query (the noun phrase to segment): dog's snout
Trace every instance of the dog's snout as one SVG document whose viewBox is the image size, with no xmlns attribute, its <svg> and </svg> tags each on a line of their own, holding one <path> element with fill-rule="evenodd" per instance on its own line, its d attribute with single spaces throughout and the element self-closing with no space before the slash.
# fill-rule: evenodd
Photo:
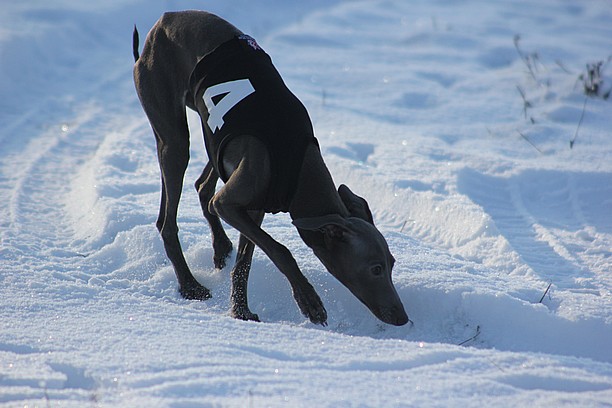
<svg viewBox="0 0 612 408">
<path fill-rule="evenodd" d="M 405 311 L 402 311 L 402 314 L 396 316 L 396 319 L 394 323 L 390 323 L 397 326 L 402 326 L 408 323 L 409 322 L 409 318 Z"/>
<path fill-rule="evenodd" d="M 402 326 L 409 322 L 409 318 L 402 305 L 382 309 L 377 313 L 374 314 L 385 323 L 397 326 Z"/>
</svg>

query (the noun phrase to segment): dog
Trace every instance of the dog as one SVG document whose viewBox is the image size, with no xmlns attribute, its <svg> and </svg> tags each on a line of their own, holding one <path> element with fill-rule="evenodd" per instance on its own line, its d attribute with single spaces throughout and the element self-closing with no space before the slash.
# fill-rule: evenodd
<svg viewBox="0 0 612 408">
<path fill-rule="evenodd" d="M 220 17 L 204 11 L 184 11 L 164 13 L 149 32 L 140 55 L 138 32 L 134 26 L 133 44 L 135 88 L 156 139 L 162 186 L 160 210 L 156 225 L 161 235 L 166 253 L 176 273 L 180 294 L 187 299 L 205 300 L 211 297 L 210 291 L 194 278 L 185 260 L 178 237 L 177 211 L 189 158 L 189 134 L 186 117 L 186 106 L 200 114 L 209 161 L 195 184 L 203 213 L 211 228 L 214 266 L 222 269 L 233 247 L 220 222 L 220 218 L 240 232 L 235 264 L 231 272 L 231 315 L 238 319 L 259 321 L 259 317 L 248 307 L 247 286 L 254 246 L 258 246 L 287 278 L 300 311 L 314 324 L 327 325 L 327 312 L 319 296 L 300 270 L 290 251 L 260 228 L 265 213 L 288 212 L 301 238 L 313 251 L 328 271 L 344 285 L 381 321 L 398 326 L 406 324 L 409 320 L 392 281 L 391 273 L 395 261 L 384 238 L 374 225 L 372 215 L 366 200 L 356 195 L 345 184 L 336 188 L 323 159 L 306 109 L 285 85 L 270 59 L 256 41 Z M 215 194 L 219 177 L 226 184 Z"/>
</svg>

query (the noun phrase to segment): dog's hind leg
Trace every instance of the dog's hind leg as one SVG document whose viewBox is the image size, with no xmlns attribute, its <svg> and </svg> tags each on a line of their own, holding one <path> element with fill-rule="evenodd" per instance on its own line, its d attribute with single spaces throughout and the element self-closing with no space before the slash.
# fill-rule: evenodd
<svg viewBox="0 0 612 408">
<path fill-rule="evenodd" d="M 255 245 L 242 234 L 240 236 L 235 265 L 231 273 L 231 315 L 235 318 L 246 320 L 259 321 L 259 317 L 250 311 L 248 304 L 248 279 Z M 261 211 L 259 212 L 250 212 L 249 214 L 255 223 L 260 226 L 263 220 L 265 213 Z"/>
<path fill-rule="evenodd" d="M 150 31 L 140 56 L 135 50 L 136 61 L 133 72 L 135 88 L 155 135 L 162 181 L 162 189 L 160 211 L 156 225 L 162 237 L 166 253 L 174 268 L 178 281 L 180 294 L 185 298 L 203 300 L 211 297 L 208 289 L 199 284 L 193 276 L 185 260 L 178 237 L 177 212 L 183 185 L 183 180 L 189 159 L 189 131 L 186 118 L 186 100 L 189 75 L 196 61 L 196 56 L 190 53 L 187 45 L 180 43 L 183 33 L 174 18 L 178 18 L 176 14 L 165 14 Z M 136 49 L 138 43 L 134 41 Z"/>
<path fill-rule="evenodd" d="M 182 296 L 187 299 L 205 300 L 211 297 L 209 290 L 197 282 L 190 271 L 185 259 L 178 237 L 177 212 L 183 184 L 183 180 L 189 159 L 189 134 L 185 119 L 176 121 L 172 128 L 151 121 L 156 138 L 158 151 L 158 156 L 162 177 L 162 197 L 157 226 L 162 237 L 166 253 L 174 268 L 179 285 L 179 291 Z"/>
<path fill-rule="evenodd" d="M 227 258 L 231 252 L 232 244 L 225 232 L 218 216 L 211 213 L 208 209 L 209 203 L 215 192 L 216 184 L 219 177 L 211 162 L 208 162 L 201 175 L 195 183 L 195 187 L 198 193 L 200 202 L 204 217 L 208 222 L 211 230 L 213 251 L 214 249 L 213 260 L 214 264 L 217 269 L 221 269 L 225 267 Z"/>
</svg>

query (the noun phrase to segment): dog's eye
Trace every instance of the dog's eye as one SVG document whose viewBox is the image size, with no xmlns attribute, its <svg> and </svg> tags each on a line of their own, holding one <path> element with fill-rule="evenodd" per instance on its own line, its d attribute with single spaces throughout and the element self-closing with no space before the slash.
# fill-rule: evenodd
<svg viewBox="0 0 612 408">
<path fill-rule="evenodd" d="M 376 265 L 370 268 L 370 270 L 372 275 L 376 277 L 378 277 L 382 276 L 383 272 L 383 269 L 381 265 Z"/>
</svg>

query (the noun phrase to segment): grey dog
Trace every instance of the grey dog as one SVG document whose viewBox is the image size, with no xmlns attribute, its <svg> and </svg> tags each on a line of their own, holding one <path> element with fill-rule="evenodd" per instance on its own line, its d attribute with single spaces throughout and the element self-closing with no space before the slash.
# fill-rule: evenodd
<svg viewBox="0 0 612 408">
<path fill-rule="evenodd" d="M 259 321 L 259 317 L 249 309 L 247 298 L 248 279 L 254 247 L 258 246 L 287 278 L 301 312 L 313 323 L 326 325 L 327 313 L 319 296 L 300 270 L 290 251 L 260 228 L 265 213 L 288 212 L 303 241 L 310 247 L 326 268 L 382 321 L 394 325 L 405 325 L 409 320 L 392 282 L 391 272 L 395 261 L 384 238 L 375 226 L 367 202 L 342 184 L 337 190 L 323 159 L 305 108 L 287 88 L 267 55 L 254 40 L 220 17 L 204 11 L 185 11 L 164 14 L 149 32 L 140 56 L 138 52 L 138 31 L 134 29 L 134 81 L 139 98 L 155 134 L 162 181 L 161 204 L 157 223 L 167 255 L 175 271 L 183 298 L 204 300 L 211 296 L 209 290 L 195 280 L 185 260 L 178 237 L 177 211 L 189 157 L 189 133 L 186 118 L 186 107 L 197 111 L 201 118 L 209 160 L 195 185 L 204 215 L 211 227 L 215 266 L 222 269 L 233 247 L 220 222 L 220 218 L 240 232 L 236 261 L 231 274 L 231 315 L 239 319 Z M 219 177 L 226 184 L 215 193 Z"/>
</svg>

